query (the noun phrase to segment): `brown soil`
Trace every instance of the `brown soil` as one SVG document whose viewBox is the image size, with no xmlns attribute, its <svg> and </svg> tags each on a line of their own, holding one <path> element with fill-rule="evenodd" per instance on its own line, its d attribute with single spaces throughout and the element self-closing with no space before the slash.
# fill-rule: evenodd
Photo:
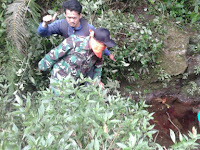
<svg viewBox="0 0 200 150">
<path fill-rule="evenodd" d="M 178 136 L 179 138 L 179 131 L 187 136 L 188 136 L 188 131 L 192 131 L 192 127 L 194 126 L 197 130 L 198 134 L 199 133 L 199 129 L 198 122 L 197 113 L 194 108 L 197 108 L 195 107 L 199 105 L 197 104 L 192 104 L 189 102 L 180 102 L 177 98 L 168 96 L 170 97 L 158 97 L 153 99 L 150 103 L 152 107 L 149 107 L 148 110 L 151 114 L 151 112 L 155 112 L 153 116 L 155 118 L 149 122 L 155 125 L 155 129 L 159 131 L 154 137 L 157 143 L 167 148 L 171 146 L 173 143 L 170 137 L 170 129 L 171 129 L 175 132 L 177 139 L 177 141 L 179 141 Z"/>
</svg>

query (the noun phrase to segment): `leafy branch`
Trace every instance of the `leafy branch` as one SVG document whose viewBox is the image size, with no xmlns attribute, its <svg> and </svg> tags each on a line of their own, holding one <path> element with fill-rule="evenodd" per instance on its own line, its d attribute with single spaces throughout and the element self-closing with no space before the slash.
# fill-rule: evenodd
<svg viewBox="0 0 200 150">
<path fill-rule="evenodd" d="M 27 12 L 30 12 L 31 14 L 36 16 L 38 15 L 35 10 L 38 10 L 39 8 L 35 2 L 33 1 L 35 0 L 15 0 L 12 4 L 8 5 L 7 9 L 6 14 L 9 14 L 7 18 L 6 17 L 7 31 L 7 36 L 11 41 L 17 48 L 21 53 L 26 54 L 27 44 L 27 40 L 29 37 L 29 33 L 27 29 L 26 30 L 25 21 Z M 32 17 L 35 18 L 34 16 Z"/>
</svg>

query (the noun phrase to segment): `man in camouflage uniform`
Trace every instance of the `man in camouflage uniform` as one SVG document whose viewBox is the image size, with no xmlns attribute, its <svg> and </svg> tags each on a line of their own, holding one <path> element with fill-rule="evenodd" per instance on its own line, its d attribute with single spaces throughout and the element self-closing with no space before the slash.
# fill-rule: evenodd
<svg viewBox="0 0 200 150">
<path fill-rule="evenodd" d="M 90 36 L 84 37 L 82 36 L 72 35 L 64 40 L 59 46 L 53 49 L 47 54 L 45 56 L 39 63 L 38 65 L 40 70 L 45 71 L 48 69 L 51 69 L 51 78 L 50 82 L 61 81 L 67 77 L 69 75 L 73 76 L 76 79 L 80 77 L 80 74 L 83 74 L 85 77 L 93 65 L 94 67 L 95 65 L 94 75 L 94 79 L 98 78 L 100 82 L 101 78 L 101 72 L 102 68 L 103 60 L 101 56 L 103 51 L 106 47 L 112 47 L 116 45 L 114 41 L 110 38 L 110 33 L 107 29 L 103 28 L 98 28 L 94 30 L 96 31 L 91 31 L 91 32 Z"/>
<path fill-rule="evenodd" d="M 79 1 L 75 0 L 68 0 L 63 3 L 63 4 L 65 19 L 55 20 L 55 19 L 57 15 L 56 13 L 54 16 L 48 15 L 44 16 L 41 23 L 39 24 L 37 32 L 42 37 L 46 37 L 51 35 L 54 34 L 60 35 L 66 38 L 73 34 L 80 36 L 89 36 L 90 33 L 89 30 L 95 30 L 95 27 L 87 22 L 82 15 L 82 6 Z M 110 58 L 111 60 L 115 61 L 114 56 L 114 55 L 110 53 L 110 52 L 106 47 L 104 53 L 104 54 Z M 88 73 L 87 76 L 93 79 L 94 78 L 94 74 L 95 66 L 93 66 Z"/>
</svg>

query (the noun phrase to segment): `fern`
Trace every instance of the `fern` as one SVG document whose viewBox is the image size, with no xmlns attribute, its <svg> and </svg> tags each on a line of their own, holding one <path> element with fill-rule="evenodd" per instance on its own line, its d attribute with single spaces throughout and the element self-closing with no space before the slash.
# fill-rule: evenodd
<svg viewBox="0 0 200 150">
<path fill-rule="evenodd" d="M 38 16 L 37 10 L 39 10 L 39 6 L 33 1 L 35 0 L 15 0 L 12 4 L 8 5 L 7 12 L 5 13 L 10 15 L 6 18 L 7 30 L 7 35 L 8 37 L 11 41 L 17 48 L 21 53 L 26 54 L 27 54 L 27 41 L 29 37 L 29 33 L 27 29 L 26 30 L 25 21 L 27 12 L 30 12 L 34 19 Z"/>
</svg>

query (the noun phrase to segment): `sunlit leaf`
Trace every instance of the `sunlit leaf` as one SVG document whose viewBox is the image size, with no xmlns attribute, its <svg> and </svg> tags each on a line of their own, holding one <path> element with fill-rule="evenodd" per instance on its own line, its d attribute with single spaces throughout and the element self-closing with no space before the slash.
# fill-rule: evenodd
<svg viewBox="0 0 200 150">
<path fill-rule="evenodd" d="M 183 141 L 183 137 L 180 131 L 179 134 L 179 140 L 182 141 Z"/>
<path fill-rule="evenodd" d="M 136 143 L 136 136 L 134 136 L 131 134 L 130 133 L 129 141 L 131 145 L 132 149 L 135 145 Z"/>
<path fill-rule="evenodd" d="M 15 99 L 18 103 L 21 107 L 23 105 L 23 101 L 16 93 L 15 95 Z"/>
<path fill-rule="evenodd" d="M 28 145 L 26 146 L 21 150 L 31 150 L 31 146 L 30 145 Z"/>
<path fill-rule="evenodd" d="M 95 150 L 99 150 L 99 142 L 97 138 L 98 137 L 95 137 L 94 146 Z"/>
<path fill-rule="evenodd" d="M 33 77 L 29 77 L 30 81 L 35 85 L 36 83 L 34 78 Z"/>
<path fill-rule="evenodd" d="M 123 148 L 127 148 L 127 146 L 125 144 L 121 143 L 116 143 L 119 147 L 125 149 Z"/>
<path fill-rule="evenodd" d="M 72 134 L 73 132 L 73 130 L 70 131 L 64 135 L 65 140 L 68 140 Z"/>
<path fill-rule="evenodd" d="M 49 147 L 52 143 L 54 139 L 54 137 L 50 132 L 48 135 L 47 142 L 47 143 Z"/>
<path fill-rule="evenodd" d="M 45 107 L 43 106 L 45 105 L 41 104 L 38 110 L 39 116 L 41 118 L 43 116 Z"/>
<path fill-rule="evenodd" d="M 126 67 L 128 67 L 130 64 L 123 61 L 121 61 L 122 65 Z"/>
<path fill-rule="evenodd" d="M 170 136 L 173 142 L 175 143 L 176 141 L 176 139 L 174 131 L 170 129 Z"/>
<path fill-rule="evenodd" d="M 28 111 L 31 105 L 31 102 L 30 97 L 27 97 L 26 104 L 26 111 Z"/>
<path fill-rule="evenodd" d="M 47 11 L 50 15 L 54 15 L 56 12 L 53 10 L 49 10 Z"/>
<path fill-rule="evenodd" d="M 16 134 L 18 134 L 19 131 L 16 125 L 14 123 L 12 129 L 15 133 Z"/>
</svg>

